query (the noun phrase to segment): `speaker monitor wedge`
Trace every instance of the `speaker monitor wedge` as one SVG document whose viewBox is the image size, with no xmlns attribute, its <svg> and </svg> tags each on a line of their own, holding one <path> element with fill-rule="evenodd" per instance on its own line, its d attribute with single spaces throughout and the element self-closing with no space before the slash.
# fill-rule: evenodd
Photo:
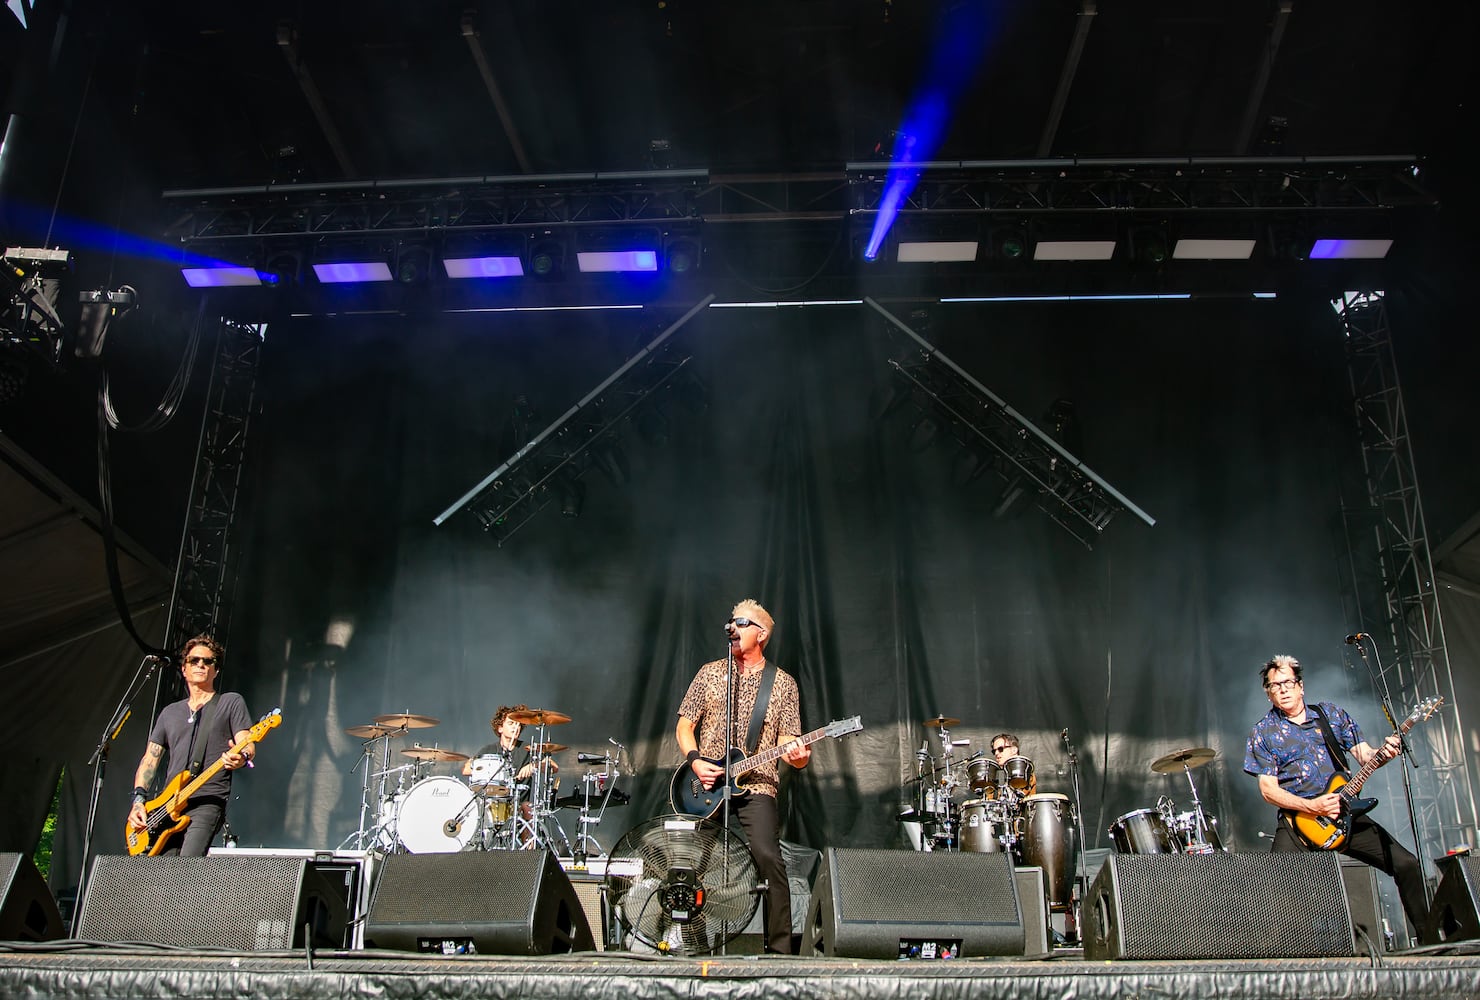
<svg viewBox="0 0 1480 1000">
<path fill-rule="evenodd" d="M 567 875 L 548 851 L 495 851 L 450 854 L 394 855 L 385 858 L 369 911 L 364 935 L 366 947 L 419 952 L 541 955 L 595 950 L 595 943 L 584 910 Z"/>
<path fill-rule="evenodd" d="M 803 943 L 803 952 L 840 957 L 896 959 L 903 957 L 931 957 L 947 947 L 958 956 L 1024 955 L 1025 935 L 1017 888 L 1009 856 L 1001 853 L 915 852 L 883 850 L 830 848 L 824 852 L 822 868 L 815 883 Z"/>
<path fill-rule="evenodd" d="M 1289 854 L 1110 855 L 1089 890 L 1081 918 L 1085 955 L 1089 959 L 1180 959 L 1346 957 L 1356 954 L 1354 933 L 1337 854 L 1329 852 Z"/>
<path fill-rule="evenodd" d="M 28 855 L 16 853 L 0 853 L 0 940 L 41 942 L 65 937 L 66 931 L 54 900 L 45 882 Z"/>
<path fill-rule="evenodd" d="M 1418 929 L 1421 943 L 1425 945 L 1436 945 L 1480 938 L 1480 871 L 1480 858 L 1469 855 L 1454 855 L 1437 859 L 1440 880 L 1424 927 Z"/>
</svg>

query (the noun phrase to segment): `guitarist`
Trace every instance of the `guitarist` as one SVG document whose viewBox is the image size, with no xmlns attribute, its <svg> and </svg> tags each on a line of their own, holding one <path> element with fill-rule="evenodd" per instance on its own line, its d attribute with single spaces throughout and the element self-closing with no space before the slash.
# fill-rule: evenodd
<svg viewBox="0 0 1480 1000">
<path fill-rule="evenodd" d="M 1348 773 L 1345 757 L 1348 751 L 1364 766 L 1375 757 L 1385 762 L 1402 752 L 1399 735 L 1390 734 L 1379 749 L 1364 741 L 1359 727 L 1347 712 L 1330 702 L 1306 704 L 1300 664 L 1292 655 L 1276 655 L 1261 668 L 1264 689 L 1273 707 L 1254 727 L 1247 742 L 1244 771 L 1257 777 L 1261 794 L 1266 802 L 1293 813 L 1339 819 L 1345 803 L 1341 795 L 1326 791 L 1337 772 Z M 1353 817 L 1350 834 L 1338 850 L 1394 877 L 1407 917 L 1415 930 L 1422 927 L 1427 908 L 1423 875 L 1415 857 L 1366 814 Z M 1279 814 L 1272 852 L 1294 852 L 1317 849 L 1298 834 L 1285 814 Z M 1327 730 L 1341 752 L 1336 761 L 1328 745 Z"/>
<path fill-rule="evenodd" d="M 188 697 L 163 707 L 150 733 L 147 747 L 136 772 L 134 795 L 127 825 L 134 830 L 146 827 L 145 803 L 157 776 L 167 778 L 189 768 L 196 775 L 220 758 L 224 766 L 191 797 L 185 812 L 192 820 L 161 853 L 203 857 L 223 824 L 233 771 L 250 763 L 257 745 L 250 742 L 241 753 L 226 753 L 235 744 L 247 739 L 253 724 L 243 698 L 235 692 L 216 693 L 215 682 L 224 656 L 223 646 L 204 634 L 186 642 L 180 655 L 180 666 Z M 167 762 L 170 771 L 161 771 L 162 762 Z"/>
<path fill-rule="evenodd" d="M 706 663 L 699 669 L 679 707 L 676 735 L 679 748 L 706 790 L 722 780 L 724 769 L 713 761 L 723 761 L 730 747 L 740 747 L 749 757 L 794 739 L 802 732 L 797 684 L 791 675 L 777 667 L 772 670 L 757 741 L 746 744 L 767 670 L 765 650 L 773 630 L 773 617 L 752 598 L 736 604 L 726 627 L 735 668 L 732 735 L 725 732 L 726 659 Z M 742 786 L 748 793 L 731 799 L 733 814 L 742 826 L 759 875 L 769 883 L 764 918 L 768 952 L 793 953 L 791 906 L 787 874 L 780 848 L 777 800 L 779 778 L 777 765 L 772 761 L 744 773 Z M 811 758 L 810 746 L 800 746 L 781 756 L 792 767 L 803 768 Z"/>
</svg>

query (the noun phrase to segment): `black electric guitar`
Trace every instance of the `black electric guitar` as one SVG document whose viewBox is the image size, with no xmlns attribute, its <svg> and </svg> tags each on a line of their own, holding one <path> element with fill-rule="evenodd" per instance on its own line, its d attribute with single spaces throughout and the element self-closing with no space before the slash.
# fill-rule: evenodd
<svg viewBox="0 0 1480 1000">
<path fill-rule="evenodd" d="M 1341 799 L 1341 813 L 1334 819 L 1282 810 L 1283 815 L 1293 831 L 1309 846 L 1316 849 L 1336 850 L 1343 846 L 1349 837 L 1353 819 L 1372 810 L 1378 803 L 1377 798 L 1358 798 L 1357 794 L 1368 777 L 1390 759 L 1378 752 L 1349 779 L 1338 773 L 1331 778 L 1323 794 L 1337 793 Z M 1445 700 L 1437 696 L 1426 699 L 1415 708 L 1398 728 L 1399 734 L 1405 734 L 1419 721 L 1427 720 Z"/>
<path fill-rule="evenodd" d="M 834 721 L 825 726 L 748 758 L 741 749 L 733 747 L 728 750 L 730 789 L 731 797 L 739 797 L 749 793 L 735 780 L 742 774 L 757 767 L 779 759 L 792 750 L 828 737 L 837 738 L 859 731 L 863 728 L 860 715 Z M 705 789 L 689 763 L 685 762 L 676 770 L 671 783 L 670 800 L 674 813 L 706 818 L 712 816 L 723 803 L 725 788 L 718 783 L 712 789 Z M 718 767 L 724 766 L 725 760 L 701 758 Z"/>
</svg>

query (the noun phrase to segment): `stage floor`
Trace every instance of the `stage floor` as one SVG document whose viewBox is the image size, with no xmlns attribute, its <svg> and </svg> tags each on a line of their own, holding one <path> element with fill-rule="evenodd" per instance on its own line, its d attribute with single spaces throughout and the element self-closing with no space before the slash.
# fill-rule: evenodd
<svg viewBox="0 0 1480 1000">
<path fill-rule="evenodd" d="M 1480 996 L 1480 948 L 1473 942 L 1436 952 L 1370 959 L 1090 962 L 1071 952 L 1039 959 L 967 959 L 933 962 L 761 957 L 674 958 L 595 952 L 549 958 L 473 956 L 451 958 L 370 951 L 322 953 L 210 953 L 66 941 L 45 945 L 0 945 L 0 996 L 38 998 L 222 998 L 263 997 L 335 1000 L 345 997 L 405 998 L 626 998 L 723 997 L 848 998 L 1083 998 L 1140 997 L 1299 998 L 1466 1000 Z"/>
</svg>

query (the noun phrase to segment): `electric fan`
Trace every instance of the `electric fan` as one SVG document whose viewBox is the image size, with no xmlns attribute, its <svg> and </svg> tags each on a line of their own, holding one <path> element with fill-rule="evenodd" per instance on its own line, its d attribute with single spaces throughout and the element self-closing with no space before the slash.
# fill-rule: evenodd
<svg viewBox="0 0 1480 1000">
<path fill-rule="evenodd" d="M 640 870 L 627 875 L 607 873 L 606 882 L 607 897 L 625 933 L 661 953 L 688 955 L 711 953 L 741 933 L 750 922 L 758 906 L 757 875 L 754 863 L 742 839 L 715 821 L 683 815 L 665 815 L 651 819 L 629 831 L 618 842 L 608 857 L 640 860 Z"/>
</svg>

